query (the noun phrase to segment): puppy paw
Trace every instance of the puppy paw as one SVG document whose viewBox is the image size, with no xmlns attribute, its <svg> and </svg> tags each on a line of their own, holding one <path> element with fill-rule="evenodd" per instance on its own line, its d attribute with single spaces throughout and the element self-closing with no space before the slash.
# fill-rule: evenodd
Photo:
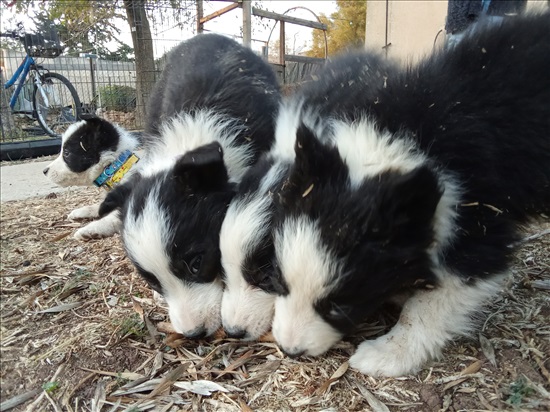
<svg viewBox="0 0 550 412">
<path fill-rule="evenodd" d="M 93 219 L 99 216 L 98 212 L 99 208 L 99 205 L 89 205 L 91 206 L 86 206 L 73 210 L 68 216 L 68 220 L 76 220 Z"/>
<path fill-rule="evenodd" d="M 75 239 L 84 241 L 94 239 L 99 239 L 109 237 L 113 235 L 118 232 L 118 227 L 111 224 L 107 224 L 101 220 L 90 223 L 76 231 L 74 235 Z"/>
<path fill-rule="evenodd" d="M 397 377 L 409 374 L 414 373 L 422 366 L 423 359 L 406 347 L 406 342 L 397 343 L 393 338 L 395 337 L 386 335 L 373 340 L 369 340 L 364 342 L 359 345 L 356 352 L 350 359 L 350 365 L 364 374 L 372 376 Z"/>
</svg>

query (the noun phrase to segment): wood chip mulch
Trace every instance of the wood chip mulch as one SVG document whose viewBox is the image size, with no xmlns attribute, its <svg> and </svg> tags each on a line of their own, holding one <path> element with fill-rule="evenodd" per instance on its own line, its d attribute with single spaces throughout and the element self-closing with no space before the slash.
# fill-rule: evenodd
<svg viewBox="0 0 550 412">
<path fill-rule="evenodd" d="M 481 322 L 479 335 L 450 344 L 441 359 L 428 365 L 418 374 L 396 379 L 376 379 L 349 369 L 347 361 L 353 352 L 357 337 L 341 343 L 324 356 L 294 360 L 285 357 L 270 337 L 258 342 L 243 342 L 218 336 L 196 343 L 171 332 L 165 307 L 155 300 L 126 257 L 119 236 L 82 243 L 71 236 L 84 223 L 67 221 L 66 217 L 73 208 L 99 201 L 101 192 L 91 189 L 76 189 L 61 194 L 1 204 L 0 331 L 1 383 L 1 410 L 34 411 L 347 411 L 549 411 L 550 405 L 550 221 L 528 228 L 525 240 L 516 258 L 507 287 L 488 308 Z M 394 317 L 390 311 L 366 325 L 363 333 L 368 336 L 383 332 Z"/>
</svg>

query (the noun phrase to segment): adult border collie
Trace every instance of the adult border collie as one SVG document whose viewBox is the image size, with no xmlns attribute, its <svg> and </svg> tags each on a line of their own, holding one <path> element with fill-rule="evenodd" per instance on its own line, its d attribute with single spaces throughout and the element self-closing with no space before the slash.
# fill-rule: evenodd
<svg viewBox="0 0 550 412">
<path fill-rule="evenodd" d="M 276 259 L 271 283 L 277 294 L 272 333 L 283 350 L 291 356 L 322 354 L 386 301 L 404 293 L 410 293 L 396 325 L 386 335 L 361 343 L 349 363 L 364 374 L 398 376 L 418 370 L 429 359 L 438 355 L 447 342 L 471 331 L 476 313 L 501 288 L 521 225 L 550 211 L 550 13 L 519 17 L 471 32 L 454 48 L 436 53 L 416 65 L 388 75 L 383 84 L 362 82 L 360 69 L 352 86 L 363 89 L 365 97 L 348 93 L 350 88 L 326 72 L 308 92 L 300 111 L 301 121 L 297 129 L 292 124 L 287 133 L 296 135 L 295 160 L 288 180 L 274 198 L 275 207 L 273 239 Z M 332 63 L 329 69 L 335 72 L 349 70 L 356 56 L 348 56 Z M 344 112 L 338 109 L 340 103 L 356 109 Z M 334 111 L 327 114 L 324 109 L 332 104 Z"/>
<path fill-rule="evenodd" d="M 163 295 L 169 307 L 170 318 L 175 330 L 190 338 L 200 338 L 216 331 L 221 326 L 220 309 L 223 288 L 219 244 L 220 228 L 228 206 L 235 193 L 236 185 L 261 153 L 269 149 L 274 139 L 274 124 L 280 98 L 280 92 L 276 76 L 270 66 L 250 50 L 223 36 L 205 33 L 182 43 L 169 54 L 166 67 L 153 93 L 147 131 L 160 136 L 149 147 L 139 175 L 135 175 L 131 182 L 120 186 L 108 195 L 101 207 L 100 215 L 122 206 L 122 236 L 127 253 L 139 272 L 152 288 Z"/>
<path fill-rule="evenodd" d="M 284 102 L 276 122 L 275 142 L 272 150 L 261 158 L 247 173 L 239 185 L 237 194 L 230 204 L 220 232 L 220 246 L 225 285 L 222 303 L 222 324 L 228 336 L 250 340 L 258 339 L 271 328 L 278 285 L 274 283 L 273 266 L 274 251 L 272 235 L 274 206 L 274 200 L 287 180 L 295 157 L 294 147 L 297 129 L 301 122 L 309 120 L 300 115 L 305 98 L 311 106 L 315 98 L 316 116 L 312 116 L 309 127 L 316 130 L 323 139 L 330 139 L 322 134 L 331 115 L 338 111 L 343 114 L 355 112 L 359 100 L 367 101 L 375 99 L 376 95 L 368 94 L 383 86 L 390 73 L 397 71 L 394 64 L 378 56 L 356 54 L 345 59 L 346 68 L 339 61 L 329 62 L 319 75 L 311 76 L 316 80 L 312 85 L 303 87 L 296 96 Z M 365 83 L 370 88 L 358 87 L 357 82 Z M 323 80 L 319 81 L 318 76 L 322 76 Z"/>
<path fill-rule="evenodd" d="M 113 164 L 125 152 L 132 152 L 140 145 L 137 137 L 119 126 L 104 119 L 94 117 L 77 122 L 69 127 L 62 136 L 61 152 L 57 158 L 44 169 L 43 173 L 53 182 L 63 187 L 74 186 L 98 186 L 94 182 L 101 176 L 105 169 Z M 81 240 L 87 240 L 93 238 L 109 237 L 118 232 L 120 225 L 120 219 L 116 211 L 98 220 L 89 223 L 75 232 L 74 237 Z M 93 219 L 99 217 L 99 204 L 95 204 L 73 210 L 68 216 L 70 220 Z M 136 169 L 131 167 L 122 179 L 127 179 Z"/>
</svg>

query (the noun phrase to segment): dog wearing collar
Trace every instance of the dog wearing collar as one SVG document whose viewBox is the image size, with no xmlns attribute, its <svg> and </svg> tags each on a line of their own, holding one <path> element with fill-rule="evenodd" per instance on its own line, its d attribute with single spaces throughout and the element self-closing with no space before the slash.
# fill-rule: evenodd
<svg viewBox="0 0 550 412">
<path fill-rule="evenodd" d="M 170 319 L 175 330 L 189 338 L 197 339 L 213 334 L 221 325 L 220 311 L 223 289 L 219 242 L 220 228 L 228 207 L 244 174 L 271 145 L 274 139 L 274 123 L 280 99 L 279 85 L 274 71 L 264 60 L 249 49 L 224 36 L 212 34 L 201 34 L 180 44 L 168 55 L 166 67 L 152 94 L 145 133 L 159 136 L 145 148 L 146 154 L 139 171 L 126 183 L 120 185 L 107 196 L 100 209 L 100 215 L 120 208 L 122 219 L 122 237 L 127 254 L 140 274 L 154 290 L 162 294 L 168 304 Z"/>
<path fill-rule="evenodd" d="M 61 151 L 58 157 L 43 170 L 44 175 L 57 185 L 65 187 L 74 186 L 98 186 L 110 189 L 120 182 L 126 180 L 135 170 L 137 156 L 133 153 L 139 144 L 138 138 L 123 128 L 102 118 L 94 117 L 76 122 L 69 127 L 62 137 Z M 120 225 L 120 220 L 116 211 L 79 228 L 74 235 L 76 239 L 85 240 L 108 237 L 118 232 Z M 99 204 L 94 204 L 75 209 L 68 216 L 68 220 L 98 219 Z"/>
</svg>

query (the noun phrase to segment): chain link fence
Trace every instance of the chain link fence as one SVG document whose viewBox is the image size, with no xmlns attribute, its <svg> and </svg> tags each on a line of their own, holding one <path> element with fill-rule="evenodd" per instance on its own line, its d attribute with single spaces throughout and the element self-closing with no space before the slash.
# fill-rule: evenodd
<svg viewBox="0 0 550 412">
<path fill-rule="evenodd" d="M 90 47 L 82 47 L 81 51 L 72 47 L 71 51 L 55 58 L 35 58 L 38 64 L 42 65 L 45 71 L 57 73 L 65 77 L 74 86 L 80 102 L 80 111 L 81 116 L 94 115 L 103 117 L 133 131 L 142 130 L 148 95 L 138 96 L 139 90 L 136 70 L 139 70 L 130 52 L 126 61 L 117 61 L 100 57 L 92 42 Z M 2 88 L 0 96 L 0 141 L 3 154 L 1 159 L 10 158 L 3 153 L 11 149 L 14 144 L 19 147 L 23 142 L 26 149 L 45 145 L 50 147 L 55 140 L 53 152 L 59 151 L 59 136 L 47 136 L 29 111 L 33 104 L 33 82 L 27 82 L 22 88 L 14 108 L 10 108 L 9 103 L 14 87 L 7 89 Z M 194 2 L 179 2 L 184 8 L 174 9 L 172 2 L 160 1 L 149 3 L 147 14 L 155 57 L 154 65 L 148 69 L 154 71 L 153 76 L 144 76 L 154 83 L 163 67 L 165 53 L 185 39 L 193 35 L 195 31 L 193 8 Z M 4 41 L 0 53 L 0 64 L 2 83 L 8 81 L 18 69 L 26 55 L 22 47 L 18 49 L 12 44 L 8 49 Z M 321 63 L 289 62 L 285 65 L 273 64 L 282 84 L 296 84 Z M 120 31 L 120 37 L 127 45 L 132 45 L 132 30 L 129 23 L 141 24 L 137 15 L 128 20 L 121 18 L 116 24 Z M 26 109 L 27 114 L 13 114 L 20 109 Z M 118 15 L 124 15 L 125 11 L 121 8 Z"/>
</svg>

